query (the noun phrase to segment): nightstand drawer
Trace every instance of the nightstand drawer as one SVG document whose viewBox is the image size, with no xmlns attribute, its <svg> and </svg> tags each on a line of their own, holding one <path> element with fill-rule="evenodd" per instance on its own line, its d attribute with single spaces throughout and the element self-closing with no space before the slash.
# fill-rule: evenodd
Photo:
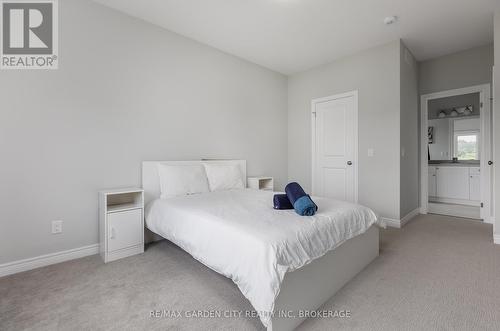
<svg viewBox="0 0 500 331">
<path fill-rule="evenodd" d="M 143 228 L 142 217 L 142 209 L 135 209 L 126 211 L 111 213 L 107 214 L 108 226 L 108 245 L 107 250 L 110 252 L 121 249 L 140 244 L 142 243 Z"/>
</svg>

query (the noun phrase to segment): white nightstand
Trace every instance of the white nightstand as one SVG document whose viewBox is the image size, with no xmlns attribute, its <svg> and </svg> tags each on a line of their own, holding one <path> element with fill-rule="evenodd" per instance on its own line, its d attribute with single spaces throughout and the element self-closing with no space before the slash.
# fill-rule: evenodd
<svg viewBox="0 0 500 331">
<path fill-rule="evenodd" d="M 273 191 L 274 189 L 274 184 L 273 177 L 248 177 L 247 182 L 247 187 L 252 189 Z"/>
<path fill-rule="evenodd" d="M 144 203 L 143 190 L 139 188 L 123 188 L 121 189 L 103 190 L 99 192 L 99 226 L 100 248 L 100 254 L 105 263 L 144 252 Z"/>
</svg>

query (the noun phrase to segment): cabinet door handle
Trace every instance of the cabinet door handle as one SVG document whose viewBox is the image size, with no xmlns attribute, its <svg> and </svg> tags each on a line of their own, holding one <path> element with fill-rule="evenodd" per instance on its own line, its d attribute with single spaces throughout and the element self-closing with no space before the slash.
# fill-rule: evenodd
<svg viewBox="0 0 500 331">
<path fill-rule="evenodd" d="M 111 228 L 110 235 L 110 239 L 115 239 L 116 237 L 115 229 L 113 228 Z"/>
<path fill-rule="evenodd" d="M 488 165 L 493 165 L 493 161 L 488 161 Z"/>
</svg>

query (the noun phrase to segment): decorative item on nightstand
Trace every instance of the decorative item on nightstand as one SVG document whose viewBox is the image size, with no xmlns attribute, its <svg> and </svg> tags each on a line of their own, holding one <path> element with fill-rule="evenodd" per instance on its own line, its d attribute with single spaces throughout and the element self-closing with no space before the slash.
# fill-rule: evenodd
<svg viewBox="0 0 500 331">
<path fill-rule="evenodd" d="M 249 189 L 264 190 L 273 191 L 274 189 L 274 184 L 273 177 L 248 177 L 247 181 L 247 185 Z"/>
<path fill-rule="evenodd" d="M 119 189 L 103 190 L 99 192 L 99 224 L 100 254 L 105 263 L 144 252 L 144 194 L 142 189 L 138 188 L 125 188 Z"/>
</svg>

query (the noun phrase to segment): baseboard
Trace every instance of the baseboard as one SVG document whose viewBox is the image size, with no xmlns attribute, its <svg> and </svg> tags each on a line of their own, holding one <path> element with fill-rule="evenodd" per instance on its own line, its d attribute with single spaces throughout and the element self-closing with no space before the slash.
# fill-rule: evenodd
<svg viewBox="0 0 500 331">
<path fill-rule="evenodd" d="M 416 216 L 420 214 L 420 207 L 418 207 L 411 211 L 401 219 L 401 226 L 403 226 Z"/>
<path fill-rule="evenodd" d="M 494 244 L 500 244 L 500 234 L 494 234 L 493 237 Z"/>
<path fill-rule="evenodd" d="M 43 255 L 36 257 L 0 264 L 0 277 L 34 269 L 54 264 L 87 256 L 94 255 L 99 253 L 99 244 L 91 245 L 54 253 Z"/>
<path fill-rule="evenodd" d="M 397 228 L 401 228 L 401 221 L 396 219 L 389 218 L 383 217 L 381 217 L 381 219 L 387 226 Z"/>
<path fill-rule="evenodd" d="M 494 217 L 490 217 L 483 219 L 483 222 L 489 224 L 494 224 L 495 222 L 495 221 Z"/>
<path fill-rule="evenodd" d="M 413 218 L 418 215 L 420 214 L 420 207 L 413 210 L 406 215 L 400 220 L 391 218 L 381 217 L 381 220 L 385 222 L 388 226 L 397 228 L 401 228 Z"/>
</svg>

